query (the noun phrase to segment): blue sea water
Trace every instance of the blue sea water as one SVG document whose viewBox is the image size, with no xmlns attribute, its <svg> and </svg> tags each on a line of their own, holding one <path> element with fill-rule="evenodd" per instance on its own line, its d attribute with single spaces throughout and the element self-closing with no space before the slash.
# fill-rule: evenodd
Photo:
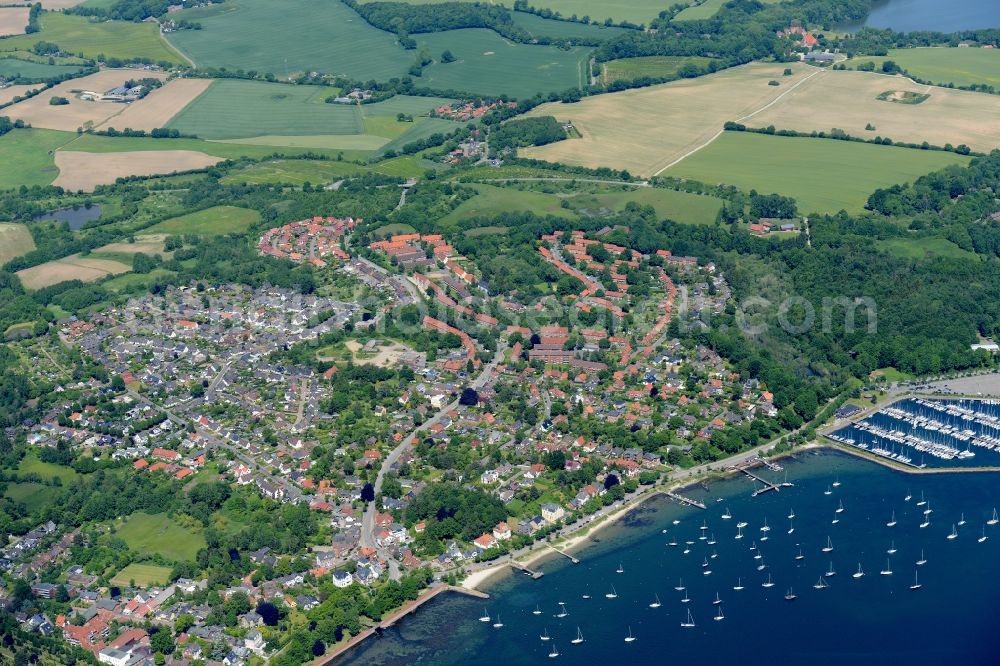
<svg viewBox="0 0 1000 666">
<path fill-rule="evenodd" d="M 875 3 L 871 12 L 861 25 L 877 28 L 890 28 L 899 32 L 930 31 L 949 32 L 982 28 L 1000 28 L 1000 3 L 995 0 L 885 0 Z M 860 25 L 855 25 L 844 28 L 850 30 L 857 29 Z"/>
<path fill-rule="evenodd" d="M 753 482 L 743 477 L 726 479 L 688 493 L 706 502 L 708 510 L 681 507 L 666 499 L 649 501 L 617 524 L 597 533 L 598 542 L 580 549 L 578 566 L 558 555 L 540 564 L 546 576 L 535 581 L 520 574 L 504 574 L 486 589 L 492 597 L 486 602 L 457 594 L 442 595 L 386 632 L 343 656 L 337 664 L 428 664 L 649 663 L 772 663 L 776 660 L 815 664 L 979 664 L 1000 663 L 1000 633 L 996 632 L 994 610 L 1000 597 L 1000 526 L 985 526 L 1000 498 L 995 474 L 904 474 L 843 454 L 826 450 L 808 452 L 784 462 L 791 487 L 752 498 Z M 822 591 L 813 587 L 832 565 L 836 571 Z M 926 506 L 916 506 L 922 494 L 930 504 L 929 527 L 921 528 Z M 682 579 L 690 602 L 682 603 L 677 580 Z M 714 621 L 717 593 L 725 619 Z M 696 626 L 682 629 L 689 608 Z M 746 522 L 743 539 L 735 539 L 738 522 Z M 579 629 L 585 640 L 581 645 L 570 644 Z M 568 616 L 557 619 L 560 601 L 564 603 Z M 910 590 L 918 570 L 921 590 Z M 648 607 L 657 595 L 663 605 L 658 609 Z M 834 551 L 822 553 L 829 536 Z M 618 598 L 604 597 L 614 585 Z M 897 525 L 886 527 L 894 510 Z M 761 587 L 770 574 L 774 587 Z M 784 600 L 790 587 L 797 599 Z M 763 558 L 754 560 L 754 542 Z M 554 644 L 560 657 L 548 658 Z M 477 620 L 488 611 L 490 624 Z M 954 523 L 959 537 L 949 541 Z M 865 576 L 854 579 L 860 563 Z M 626 644 L 629 629 L 637 640 Z M 720 518 L 728 507 L 733 519 Z M 504 627 L 492 628 L 498 615 Z M 734 592 L 738 579 L 746 589 Z M 917 567 L 922 551 L 927 563 Z M 764 471 L 778 481 L 784 476 Z M 963 514 L 967 525 L 956 526 Z M 765 519 L 771 530 L 761 532 Z"/>
</svg>

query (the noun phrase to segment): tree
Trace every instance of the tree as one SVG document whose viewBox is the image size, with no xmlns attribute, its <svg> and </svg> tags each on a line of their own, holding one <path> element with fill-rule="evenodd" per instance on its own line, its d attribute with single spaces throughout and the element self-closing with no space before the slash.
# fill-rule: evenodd
<svg viewBox="0 0 1000 666">
<path fill-rule="evenodd" d="M 312 654 L 318 657 L 324 655 L 326 650 L 326 647 L 323 641 L 317 638 L 312 645 Z"/>
<path fill-rule="evenodd" d="M 161 629 L 150 635 L 150 646 L 154 651 L 165 655 L 170 654 L 174 651 L 175 645 L 172 637 L 167 630 Z"/>
<path fill-rule="evenodd" d="M 442 52 L 440 61 L 443 63 L 450 63 L 456 60 L 455 56 L 451 52 L 451 51 L 446 49 L 446 50 Z"/>
<path fill-rule="evenodd" d="M 566 460 L 565 452 L 557 449 L 549 452 L 546 457 L 546 465 L 552 470 L 560 470 L 565 468 Z"/>
<path fill-rule="evenodd" d="M 277 607 L 272 603 L 265 601 L 260 601 L 256 608 L 256 612 L 260 615 L 265 625 L 272 627 L 277 625 L 280 617 L 280 613 Z"/>
<path fill-rule="evenodd" d="M 470 387 L 466 387 L 462 392 L 459 400 L 459 404 L 467 406 L 474 406 L 478 404 L 479 398 L 478 392 L 474 389 Z"/>
<path fill-rule="evenodd" d="M 361 493 L 361 500 L 367 502 L 374 501 L 375 497 L 375 492 L 374 487 L 372 483 L 366 483 L 363 487 Z"/>
<path fill-rule="evenodd" d="M 605 490 L 610 490 L 611 488 L 620 484 L 620 481 L 617 475 L 613 474 L 608 474 L 605 479 L 604 484 Z"/>
<path fill-rule="evenodd" d="M 112 379 L 111 384 L 111 388 L 116 391 L 121 391 L 125 390 L 126 386 L 123 378 L 119 375 L 115 375 Z"/>
</svg>

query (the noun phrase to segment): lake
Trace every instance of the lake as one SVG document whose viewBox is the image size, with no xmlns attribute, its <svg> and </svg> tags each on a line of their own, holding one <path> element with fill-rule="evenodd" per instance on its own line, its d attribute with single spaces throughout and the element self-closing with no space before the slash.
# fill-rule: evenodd
<svg viewBox="0 0 1000 666">
<path fill-rule="evenodd" d="M 863 26 L 879 28 L 890 28 L 899 32 L 929 31 L 950 32 L 983 28 L 1000 28 L 1000 3 L 995 0 L 882 0 L 875 3 L 871 12 L 863 23 L 838 27 L 838 30 L 854 31 Z"/>
<path fill-rule="evenodd" d="M 578 566 L 559 556 L 543 561 L 541 579 L 506 573 L 490 581 L 488 602 L 447 593 L 335 662 L 350 665 L 457 664 L 499 665 L 553 663 L 548 657 L 555 645 L 559 663 L 666 663 L 773 663 L 776 659 L 809 664 L 887 664 L 994 663 L 1000 644 L 993 617 L 1000 582 L 995 570 L 1000 554 L 1000 526 L 987 526 L 1000 493 L 993 474 L 905 474 L 830 450 L 815 450 L 783 462 L 793 487 L 752 497 L 753 483 L 744 477 L 729 478 L 688 494 L 706 502 L 708 510 L 683 507 L 663 498 L 649 501 L 622 521 L 597 533 L 600 542 L 578 550 Z M 682 629 L 689 610 L 695 626 Z M 765 470 L 760 474 L 781 481 L 779 474 Z M 579 629 L 585 641 L 572 645 Z M 796 599 L 785 600 L 790 588 Z M 650 608 L 657 597 L 663 605 Z"/>
<path fill-rule="evenodd" d="M 89 208 L 82 206 L 57 210 L 37 216 L 33 219 L 37 221 L 56 220 L 67 222 L 72 230 L 79 230 L 87 223 L 100 217 L 102 213 L 102 207 L 98 204 L 92 204 Z"/>
</svg>

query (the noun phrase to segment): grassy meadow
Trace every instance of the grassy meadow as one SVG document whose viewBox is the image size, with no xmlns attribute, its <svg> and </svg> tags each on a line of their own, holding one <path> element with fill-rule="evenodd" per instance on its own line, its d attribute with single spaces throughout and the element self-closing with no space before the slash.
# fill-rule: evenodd
<svg viewBox="0 0 1000 666">
<path fill-rule="evenodd" d="M 257 211 L 230 206 L 217 206 L 161 222 L 146 230 L 150 234 L 175 234 L 222 235 L 232 233 L 242 233 L 261 218 Z"/>
<path fill-rule="evenodd" d="M 152 564 L 131 563 L 115 575 L 110 581 L 113 585 L 122 586 L 128 586 L 133 580 L 138 587 L 146 587 L 154 585 L 166 585 L 170 580 L 171 568 Z"/>
<path fill-rule="evenodd" d="M 157 553 L 170 560 L 193 560 L 199 550 L 205 547 L 205 538 L 200 534 L 179 525 L 165 514 L 147 514 L 143 512 L 136 512 L 124 520 L 115 523 L 116 536 L 124 540 L 132 550 L 145 554 Z"/>
<path fill-rule="evenodd" d="M 129 60 L 136 58 L 148 58 L 156 62 L 161 61 L 184 65 L 184 58 L 162 38 L 156 23 L 139 23 L 120 21 L 90 21 L 88 18 L 60 13 L 45 12 L 39 18 L 40 32 L 0 40 L 0 51 L 19 50 L 30 50 L 35 43 L 42 41 L 54 42 L 63 50 L 70 53 L 82 53 L 89 58 L 95 58 L 101 55 Z"/>
<path fill-rule="evenodd" d="M 231 0 L 221 5 L 177 13 L 177 19 L 198 20 L 204 29 L 176 31 L 168 36 L 172 43 L 199 66 L 270 72 L 282 78 L 295 72 L 316 71 L 363 80 L 372 79 L 383 80 L 404 75 L 412 63 L 414 54 L 403 50 L 398 44 L 395 35 L 373 28 L 355 12 L 340 2 L 318 3 L 305 0 L 284 0 L 279 3 L 266 0 Z"/>
<path fill-rule="evenodd" d="M 34 473 L 45 479 L 59 478 L 64 485 L 76 479 L 80 475 L 72 468 L 67 466 L 45 462 L 40 459 L 34 454 L 27 454 L 20 462 L 18 466 L 18 473 L 23 474 Z"/>
<path fill-rule="evenodd" d="M 687 21 L 708 19 L 714 16 L 729 0 L 706 0 L 696 5 L 691 5 L 679 13 L 673 20 L 676 21 Z M 775 4 L 784 0 L 760 0 L 764 4 Z"/>
<path fill-rule="evenodd" d="M 74 139 L 75 135 L 66 132 L 38 129 L 16 129 L 0 137 L 0 155 L 4 155 L 0 162 L 0 189 L 16 188 L 20 186 L 49 185 L 60 174 L 50 152 Z"/>
<path fill-rule="evenodd" d="M 692 56 L 647 56 L 612 60 L 602 65 L 602 80 L 605 85 L 618 81 L 629 81 L 644 77 L 664 78 L 677 76 L 680 69 L 689 63 L 701 67 L 707 66 L 713 59 L 708 57 Z"/>
<path fill-rule="evenodd" d="M 917 48 L 895 49 L 890 50 L 887 56 L 868 56 L 851 59 L 847 64 L 854 67 L 865 62 L 874 62 L 879 68 L 885 60 L 891 60 L 914 76 L 938 84 L 953 84 L 959 86 L 982 84 L 1000 87 L 1000 49 L 971 48 L 919 47 Z"/>
<path fill-rule="evenodd" d="M 54 499 L 52 487 L 44 484 L 34 483 L 9 483 L 5 495 L 5 496 L 16 502 L 24 504 L 26 509 L 29 513 L 34 513 L 43 509 L 50 505 Z"/>
<path fill-rule="evenodd" d="M 933 257 L 944 257 L 974 260 L 979 259 L 975 253 L 965 250 L 947 239 L 940 237 L 926 237 L 908 238 L 904 237 L 875 241 L 878 247 L 900 258 L 921 260 Z"/>
<path fill-rule="evenodd" d="M 415 79 L 415 85 L 444 90 L 463 90 L 479 94 L 506 95 L 523 99 L 532 96 L 537 92 L 561 91 L 582 86 L 587 80 L 587 62 L 590 49 L 579 47 L 563 50 L 549 46 L 524 45 L 510 42 L 489 29 L 462 29 L 435 33 L 412 35 L 421 50 L 425 48 L 436 60 L 444 50 L 450 50 L 457 60 L 450 63 L 435 62 L 424 69 L 422 76 Z"/>
<path fill-rule="evenodd" d="M 667 170 L 664 175 L 699 180 L 710 184 L 725 183 L 745 190 L 756 189 L 761 192 L 774 192 L 796 198 L 800 212 L 834 213 L 842 209 L 860 213 L 869 194 L 877 188 L 910 181 L 922 175 L 952 164 L 965 164 L 969 159 L 952 153 L 911 149 L 826 139 L 794 138 L 735 132 L 726 132 L 706 147 Z"/>
<path fill-rule="evenodd" d="M 530 13 L 516 11 L 512 13 L 514 24 L 524 29 L 535 38 L 546 37 L 560 39 L 610 39 L 625 33 L 627 29 L 618 27 L 587 24 L 576 22 L 548 19 Z"/>
<path fill-rule="evenodd" d="M 24 224 L 6 223 L 0 223 L 0 266 L 13 259 L 35 249 L 35 244 L 29 229 Z"/>
<path fill-rule="evenodd" d="M 43 81 L 70 73 L 74 73 L 82 70 L 80 66 L 41 63 L 6 57 L 0 59 L 0 77 L 10 80 L 19 79 L 34 81 Z"/>
</svg>

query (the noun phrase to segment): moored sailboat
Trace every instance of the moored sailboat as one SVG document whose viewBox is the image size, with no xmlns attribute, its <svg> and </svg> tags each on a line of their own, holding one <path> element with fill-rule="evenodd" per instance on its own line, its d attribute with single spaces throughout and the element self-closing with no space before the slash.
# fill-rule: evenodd
<svg viewBox="0 0 1000 666">
<path fill-rule="evenodd" d="M 577 633 L 577 637 L 571 640 L 571 644 L 579 644 L 583 642 L 584 642 L 584 640 L 580 628 L 578 627 Z"/>
</svg>

